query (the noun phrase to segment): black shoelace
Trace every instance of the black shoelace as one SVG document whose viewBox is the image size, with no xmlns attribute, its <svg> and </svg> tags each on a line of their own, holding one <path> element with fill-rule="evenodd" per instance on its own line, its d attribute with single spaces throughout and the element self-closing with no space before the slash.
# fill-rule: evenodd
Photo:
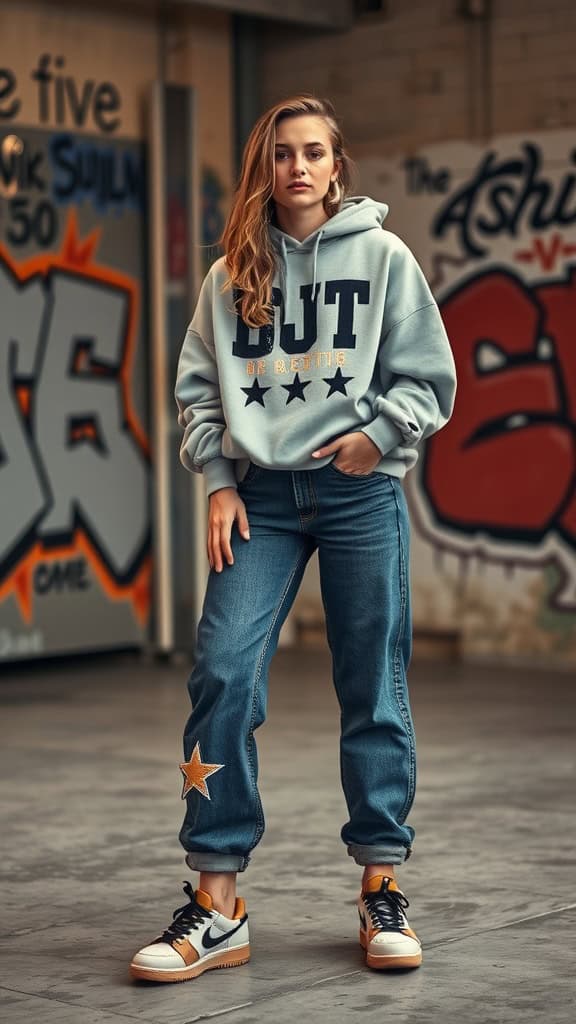
<svg viewBox="0 0 576 1024">
<path fill-rule="evenodd" d="M 364 893 L 363 898 L 369 912 L 373 925 L 380 930 L 398 931 L 406 926 L 403 910 L 409 907 L 409 900 L 400 892 L 387 890 L 382 887 L 377 893 Z"/>
<path fill-rule="evenodd" d="M 192 887 L 189 881 L 185 881 L 183 887 L 185 892 L 191 901 L 173 912 L 173 921 L 157 941 L 170 943 L 175 939 L 181 938 L 192 928 L 197 928 L 207 920 L 211 920 L 211 912 L 203 907 L 196 901 Z"/>
</svg>

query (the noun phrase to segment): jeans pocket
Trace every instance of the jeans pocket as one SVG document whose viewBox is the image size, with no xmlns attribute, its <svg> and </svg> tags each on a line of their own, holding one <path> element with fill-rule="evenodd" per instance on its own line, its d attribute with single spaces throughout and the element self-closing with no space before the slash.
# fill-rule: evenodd
<svg viewBox="0 0 576 1024">
<path fill-rule="evenodd" d="M 346 472 L 336 466 L 332 460 L 328 465 L 328 468 L 334 472 L 339 476 L 349 479 L 367 479 L 381 475 L 378 471 L 374 470 L 366 474 L 355 474 Z"/>
<path fill-rule="evenodd" d="M 262 471 L 262 468 L 251 461 L 250 460 L 248 468 L 244 476 L 240 482 L 240 484 L 244 484 L 249 483 L 256 479 Z"/>
</svg>

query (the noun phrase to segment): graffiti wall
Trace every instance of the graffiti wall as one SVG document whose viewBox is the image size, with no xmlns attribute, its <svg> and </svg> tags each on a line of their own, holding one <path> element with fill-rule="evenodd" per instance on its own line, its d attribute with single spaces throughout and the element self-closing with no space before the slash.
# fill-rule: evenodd
<svg viewBox="0 0 576 1024">
<path fill-rule="evenodd" d="M 49 70 L 46 56 L 39 64 L 38 121 L 51 103 L 61 114 L 61 128 L 32 128 L 19 123 L 18 75 L 9 68 L 0 69 L 0 445 L 0 660 L 139 644 L 146 635 L 150 610 L 150 462 L 146 423 L 147 370 L 143 300 L 146 259 L 144 212 L 146 184 L 144 151 L 139 142 L 121 140 L 121 96 L 112 83 L 79 83 Z M 75 122 L 89 114 L 93 131 L 75 132 Z"/>
<path fill-rule="evenodd" d="M 525 661 L 537 657 L 568 664 L 576 661 L 576 163 L 573 135 L 545 134 L 537 137 L 503 137 L 482 148 L 466 144 L 439 145 L 393 162 L 365 161 L 360 165 L 362 191 L 391 204 L 387 227 L 404 238 L 418 257 L 437 296 L 453 348 L 460 383 L 452 423 L 432 438 L 406 485 L 414 523 L 413 570 L 416 627 L 457 631 L 465 655 L 500 655 Z"/>
</svg>

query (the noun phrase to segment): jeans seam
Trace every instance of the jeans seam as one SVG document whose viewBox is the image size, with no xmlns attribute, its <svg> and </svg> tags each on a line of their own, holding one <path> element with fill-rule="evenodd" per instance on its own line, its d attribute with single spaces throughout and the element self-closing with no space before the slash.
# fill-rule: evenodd
<svg viewBox="0 0 576 1024">
<path fill-rule="evenodd" d="M 309 472 L 309 479 L 308 481 L 312 504 L 312 507 L 310 511 L 303 511 L 298 508 L 299 521 L 301 530 L 304 531 L 305 526 L 317 516 L 318 510 L 317 496 L 313 486 L 312 476 Z"/>
<path fill-rule="evenodd" d="M 304 549 L 298 556 L 295 564 L 289 576 L 279 602 L 274 612 L 270 625 L 266 634 L 256 669 L 253 686 L 251 712 L 249 728 L 249 740 L 247 753 L 250 773 L 257 810 L 257 821 L 253 840 L 252 848 L 256 845 L 263 834 L 263 812 L 255 775 L 252 751 L 255 716 L 258 687 L 266 654 L 275 625 L 295 575 L 306 554 Z"/>
<path fill-rule="evenodd" d="M 316 492 L 314 486 L 314 481 L 313 474 L 309 472 L 309 486 L 312 499 L 313 509 L 313 514 L 315 517 L 318 513 L 318 500 Z"/>
<path fill-rule="evenodd" d="M 393 660 L 395 693 L 398 705 L 405 727 L 409 745 L 410 759 L 407 796 L 401 811 L 398 816 L 398 823 L 403 824 L 413 803 L 415 787 L 415 746 L 410 716 L 406 707 L 400 688 L 400 648 L 401 638 L 405 625 L 406 612 L 407 586 L 406 560 L 400 525 L 400 513 L 396 491 L 393 482 L 390 481 L 394 497 L 396 512 L 399 552 L 400 608 L 400 613 Z"/>
</svg>

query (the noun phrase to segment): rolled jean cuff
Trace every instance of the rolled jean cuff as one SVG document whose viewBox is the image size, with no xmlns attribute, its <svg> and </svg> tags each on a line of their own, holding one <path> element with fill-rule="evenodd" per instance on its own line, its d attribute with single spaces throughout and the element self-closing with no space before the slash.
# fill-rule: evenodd
<svg viewBox="0 0 576 1024">
<path fill-rule="evenodd" d="M 361 866 L 377 864 L 401 864 L 410 857 L 412 851 L 412 847 L 400 846 L 384 846 L 386 845 L 373 846 L 350 844 L 347 849 L 348 855 L 353 857 L 356 863 Z"/>
<path fill-rule="evenodd" d="M 193 851 L 188 851 L 185 858 L 187 866 L 194 870 L 210 872 L 241 872 L 245 871 L 250 859 L 249 855 L 242 856 L 242 855 Z"/>
</svg>

